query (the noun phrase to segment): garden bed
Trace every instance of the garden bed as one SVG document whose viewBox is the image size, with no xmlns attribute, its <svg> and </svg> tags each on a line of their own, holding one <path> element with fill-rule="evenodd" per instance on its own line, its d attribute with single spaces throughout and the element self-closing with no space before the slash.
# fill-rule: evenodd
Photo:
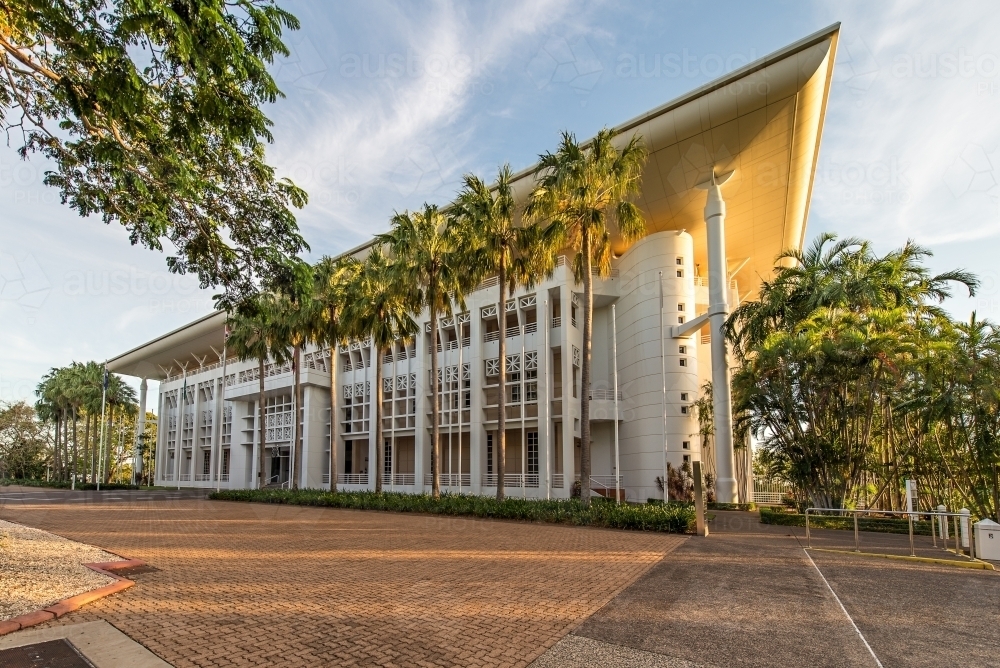
<svg viewBox="0 0 1000 668">
<path fill-rule="evenodd" d="M 858 528 L 862 531 L 901 534 L 909 534 L 909 528 L 907 519 L 871 517 L 861 516 L 858 520 Z M 805 527 L 805 515 L 800 513 L 765 507 L 760 507 L 761 523 L 775 525 Z M 810 528 L 842 530 L 854 530 L 854 520 L 852 516 L 840 517 L 810 514 Z M 931 522 L 926 520 L 914 520 L 913 525 L 913 531 L 915 535 L 931 535 Z"/>
<path fill-rule="evenodd" d="M 534 522 L 540 522 L 630 530 L 687 533 L 694 530 L 695 512 L 692 504 L 619 504 L 603 499 L 594 499 L 588 509 L 579 500 L 533 500 L 508 498 L 499 503 L 494 497 L 444 494 L 438 499 L 425 495 L 365 492 L 338 492 L 307 489 L 303 490 L 228 490 L 212 493 L 208 498 L 220 500 L 298 505 L 395 512 L 407 512 Z"/>
</svg>

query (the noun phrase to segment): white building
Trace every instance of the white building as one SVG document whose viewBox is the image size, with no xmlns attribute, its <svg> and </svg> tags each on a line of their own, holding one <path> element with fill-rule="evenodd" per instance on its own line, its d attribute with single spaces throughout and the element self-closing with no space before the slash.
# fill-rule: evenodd
<svg viewBox="0 0 1000 668">
<path fill-rule="evenodd" d="M 648 235 L 630 246 L 616 244 L 613 276 L 595 282 L 591 401 L 593 490 L 615 487 L 614 423 L 618 422 L 620 475 L 629 500 L 660 496 L 656 482 L 665 466 L 703 457 L 694 407 L 706 380 L 728 378 L 722 341 L 708 321 L 721 322 L 726 310 L 755 295 L 779 251 L 802 245 L 840 26 L 834 25 L 618 127 L 627 137 L 639 132 L 650 150 L 639 203 L 646 216 Z M 507 495 L 534 497 L 568 497 L 580 466 L 580 369 L 582 342 L 582 291 L 563 258 L 553 277 L 514 295 L 501 310 L 496 279 L 487 280 L 466 298 L 467 311 L 441 321 L 439 364 L 442 370 L 441 485 L 447 491 L 493 495 L 497 486 L 493 450 L 497 415 L 499 312 L 507 317 Z M 164 486 L 237 488 L 256 487 L 258 364 L 226 360 L 223 380 L 224 313 L 214 313 L 110 360 L 109 369 L 118 373 L 159 380 L 156 482 Z M 302 467 L 293 473 L 300 486 L 318 488 L 329 484 L 331 370 L 336 402 L 334 447 L 338 448 L 338 485 L 348 490 L 374 487 L 375 444 L 370 437 L 374 371 L 371 345 L 357 342 L 335 351 L 308 348 L 303 356 Z M 423 329 L 408 345 L 396 344 L 384 365 L 385 486 L 400 491 L 430 491 L 430 338 L 427 312 L 416 316 Z M 288 484 L 293 440 L 291 366 L 266 366 L 265 478 L 272 484 Z M 731 449 L 720 438 L 707 468 L 719 471 L 720 500 L 734 498 Z M 613 391 L 612 306 L 617 320 L 618 409 Z M 532 168 L 518 174 L 515 192 L 523 198 L 532 185 Z M 716 416 L 726 426 L 728 397 L 716 395 Z"/>
</svg>

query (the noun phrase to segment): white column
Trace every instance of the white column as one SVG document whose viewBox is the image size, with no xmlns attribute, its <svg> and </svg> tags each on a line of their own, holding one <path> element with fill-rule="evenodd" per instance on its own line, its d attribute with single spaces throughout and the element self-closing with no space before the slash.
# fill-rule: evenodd
<svg viewBox="0 0 1000 668">
<path fill-rule="evenodd" d="M 733 503 L 737 498 L 737 489 L 734 474 L 735 467 L 734 462 L 732 408 L 730 380 L 725 339 L 722 330 L 729 313 L 728 296 L 729 286 L 725 238 L 725 221 L 726 209 L 720 186 L 730 177 L 731 173 L 720 178 L 713 173 L 711 181 L 707 184 L 708 196 L 704 214 L 707 230 L 711 345 L 714 427 L 717 479 L 716 486 L 718 502 Z"/>
<path fill-rule="evenodd" d="M 145 430 L 146 418 L 147 380 L 143 377 L 140 384 L 139 406 L 136 427 L 136 436 L 134 445 L 133 464 L 133 485 L 140 478 L 142 471 L 142 457 L 140 448 L 141 438 Z"/>
</svg>

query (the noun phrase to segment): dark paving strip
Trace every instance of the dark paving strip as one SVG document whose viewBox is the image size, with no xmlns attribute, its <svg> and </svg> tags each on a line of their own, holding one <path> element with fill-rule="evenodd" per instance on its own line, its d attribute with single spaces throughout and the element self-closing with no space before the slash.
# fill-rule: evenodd
<svg viewBox="0 0 1000 668">
<path fill-rule="evenodd" d="M 1000 665 L 1000 573 L 995 572 L 870 559 L 828 553 L 812 552 L 813 558 L 886 668 L 899 667 L 929 668 L 948 665 L 983 666 Z"/>
<path fill-rule="evenodd" d="M 1000 573 L 911 563 L 812 551 L 813 566 L 804 548 L 804 529 L 761 525 L 752 514 L 719 512 L 710 538 L 689 540 L 573 632 L 588 638 L 718 666 L 876 666 L 875 660 L 859 636 L 859 631 L 884 668 L 909 666 L 996 665 L 1000 645 Z M 863 533 L 863 544 L 890 551 L 909 541 L 907 537 Z M 853 533 L 829 531 L 820 534 L 818 543 L 853 542 Z M 824 576 L 843 605 L 843 611 L 823 581 Z"/>
<path fill-rule="evenodd" d="M 597 640 L 711 665 L 726 666 L 813 666 L 836 667 L 876 666 L 874 660 L 798 544 L 787 528 L 762 526 L 748 514 L 718 513 L 715 532 L 707 539 L 690 539 L 573 632 Z"/>
</svg>

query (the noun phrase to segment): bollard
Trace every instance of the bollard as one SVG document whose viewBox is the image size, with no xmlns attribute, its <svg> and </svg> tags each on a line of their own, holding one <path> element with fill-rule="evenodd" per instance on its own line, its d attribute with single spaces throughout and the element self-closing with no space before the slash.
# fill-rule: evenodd
<svg viewBox="0 0 1000 668">
<path fill-rule="evenodd" d="M 956 555 L 962 555 L 962 549 L 959 543 L 960 531 L 959 533 L 958 515 L 952 515 L 954 527 L 955 549 Z"/>
<path fill-rule="evenodd" d="M 970 526 L 970 511 L 966 507 L 959 510 L 961 517 L 959 521 L 960 531 L 962 547 L 967 550 L 970 546 L 969 532 Z"/>
<path fill-rule="evenodd" d="M 944 543 L 944 548 L 947 549 L 947 541 L 949 536 L 947 518 L 942 514 L 946 512 L 946 505 L 939 505 L 937 509 L 940 514 L 938 517 L 940 534 Z"/>
<path fill-rule="evenodd" d="M 699 536 L 708 537 L 709 531 L 705 519 L 705 509 L 703 491 L 703 483 L 700 459 L 693 462 L 693 469 L 695 489 L 696 527 L 696 531 Z"/>
<path fill-rule="evenodd" d="M 932 530 L 932 539 L 933 547 L 936 548 L 937 546 L 937 538 L 936 521 L 933 512 L 929 516 L 930 521 L 930 525 Z"/>
<path fill-rule="evenodd" d="M 910 554 L 911 557 L 915 556 L 914 542 L 913 523 L 913 514 L 908 514 L 908 528 L 909 532 Z"/>
<path fill-rule="evenodd" d="M 811 548 L 811 539 L 809 517 L 809 509 L 806 509 L 805 514 L 805 526 L 806 532 L 807 548 Z"/>
<path fill-rule="evenodd" d="M 855 552 L 860 552 L 859 531 L 858 513 L 856 511 L 852 514 L 854 515 L 854 526 L 855 548 Z"/>
</svg>

